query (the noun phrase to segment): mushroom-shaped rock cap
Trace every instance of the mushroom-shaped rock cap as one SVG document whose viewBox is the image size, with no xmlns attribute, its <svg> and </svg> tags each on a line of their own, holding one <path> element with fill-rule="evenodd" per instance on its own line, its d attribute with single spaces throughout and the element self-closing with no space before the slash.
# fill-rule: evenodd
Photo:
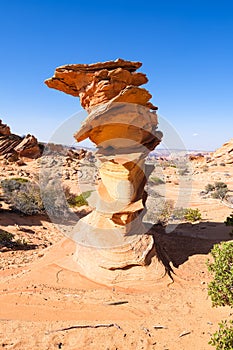
<svg viewBox="0 0 233 350">
<path fill-rule="evenodd" d="M 148 101 L 151 97 L 150 93 L 145 89 L 140 88 L 139 86 L 148 82 L 148 80 L 145 74 L 135 71 L 141 67 L 142 63 L 138 62 L 127 61 L 122 59 L 118 59 L 114 61 L 101 62 L 92 64 L 73 64 L 61 66 L 56 69 L 53 77 L 45 80 L 45 84 L 49 87 L 59 90 L 71 95 L 80 97 L 81 106 L 88 111 L 96 105 L 109 102 L 114 99 L 116 101 L 122 102 L 137 103 L 145 106 L 151 109 L 158 109 Z"/>
</svg>

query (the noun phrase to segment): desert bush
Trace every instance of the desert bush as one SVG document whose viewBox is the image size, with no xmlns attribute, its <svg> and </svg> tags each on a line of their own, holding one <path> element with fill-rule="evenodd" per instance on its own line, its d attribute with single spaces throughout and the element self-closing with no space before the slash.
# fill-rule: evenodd
<svg viewBox="0 0 233 350">
<path fill-rule="evenodd" d="M 223 182 L 215 182 L 214 187 L 215 185 L 215 189 L 227 188 L 227 184 Z"/>
<path fill-rule="evenodd" d="M 4 230 L 0 230 L 0 245 L 7 246 L 11 245 L 12 243 L 12 242 L 14 235 L 11 233 Z"/>
<path fill-rule="evenodd" d="M 148 179 L 152 182 L 154 182 L 152 183 L 156 185 L 165 184 L 165 182 L 160 178 L 156 176 L 152 177 L 151 177 Z"/>
<path fill-rule="evenodd" d="M 202 219 L 201 214 L 198 208 L 194 209 L 190 208 L 185 208 L 181 207 L 179 208 L 175 208 L 173 211 L 172 215 L 173 219 L 182 220 L 184 220 L 190 222 L 194 222 Z"/>
<path fill-rule="evenodd" d="M 202 219 L 201 214 L 198 208 L 194 209 L 190 208 L 186 208 L 188 209 L 185 209 L 185 213 L 184 217 L 186 221 L 193 222 L 197 221 Z"/>
<path fill-rule="evenodd" d="M 11 199 L 11 203 L 14 209 L 15 209 L 27 215 L 32 215 L 37 214 L 43 211 L 44 208 L 42 200 L 40 194 L 40 189 L 36 184 L 30 183 L 25 186 L 25 188 L 17 192 Z"/>
<path fill-rule="evenodd" d="M 55 186 L 49 185 L 42 189 L 42 196 L 45 209 L 48 215 L 54 220 L 65 218 L 70 216 L 70 207 L 78 207 L 84 205 L 88 205 L 87 199 L 90 195 L 92 191 L 88 191 L 84 192 L 79 195 L 72 193 L 69 187 L 62 188 L 59 186 Z"/>
<path fill-rule="evenodd" d="M 207 184 L 205 187 L 205 191 L 208 193 L 211 192 L 215 190 L 215 186 L 211 184 Z"/>
<path fill-rule="evenodd" d="M 40 189 L 38 185 L 27 180 L 22 178 L 13 178 L 9 179 L 5 179 L 1 181 L 1 186 L 3 190 L 4 195 L 7 201 L 11 206 L 13 210 L 16 210 L 26 215 L 33 215 L 38 213 L 43 210 L 43 205 L 40 194 Z"/>
<path fill-rule="evenodd" d="M 186 212 L 186 209 L 182 207 L 180 208 L 176 208 L 173 210 L 173 214 L 172 214 L 174 219 L 184 220 Z"/>
<path fill-rule="evenodd" d="M 67 199 L 67 200 L 71 207 L 77 207 L 85 205 L 88 205 L 87 199 L 91 194 L 92 191 L 87 191 L 85 192 L 84 192 L 79 195 L 74 195 Z"/>
<path fill-rule="evenodd" d="M 224 222 L 226 226 L 233 226 L 233 214 L 230 214 L 230 216 L 226 218 L 225 222 Z"/>
<path fill-rule="evenodd" d="M 227 186 L 228 185 L 223 182 L 215 182 L 214 185 L 210 184 L 207 184 L 205 187 L 205 189 L 206 193 L 210 193 L 212 198 L 219 199 L 223 200 L 224 199 L 226 195 L 229 190 Z"/>
<path fill-rule="evenodd" d="M 233 226 L 233 214 L 230 215 L 230 216 L 226 218 L 225 222 L 224 222 L 226 226 Z M 230 236 L 233 236 L 233 227 L 232 229 L 229 233 Z"/>
<path fill-rule="evenodd" d="M 10 179 L 5 179 L 1 181 L 1 186 L 5 195 L 7 196 L 11 194 L 12 192 L 16 190 L 20 190 L 21 186 L 26 183 L 28 182 L 28 180 L 23 178 L 8 178 Z"/>
<path fill-rule="evenodd" d="M 211 263 L 209 258 L 207 262 L 208 270 L 213 274 L 214 278 L 208 285 L 208 294 L 211 298 L 213 306 L 223 306 L 228 305 L 233 307 L 233 242 L 225 242 L 221 244 L 216 244 L 211 251 L 211 255 L 213 259 Z"/>
<path fill-rule="evenodd" d="M 217 189 L 211 194 L 212 198 L 217 199 L 219 199 L 223 200 L 225 197 L 228 191 L 228 189 L 226 188 L 220 188 L 218 189 Z"/>
<path fill-rule="evenodd" d="M 226 320 L 219 323 L 219 330 L 215 332 L 212 336 L 210 342 L 209 340 L 209 344 L 216 347 L 216 350 L 232 350 L 233 348 L 233 322 L 231 319 L 228 323 Z"/>
<path fill-rule="evenodd" d="M 175 203 L 171 200 L 166 200 L 163 204 L 161 209 L 158 214 L 157 219 L 157 223 L 158 223 L 164 226 L 168 223 L 168 221 L 171 216 L 173 210 L 174 204 Z"/>
<path fill-rule="evenodd" d="M 210 169 L 209 168 L 207 165 L 203 165 L 205 166 L 202 166 L 202 170 L 205 172 L 206 172 Z"/>
<path fill-rule="evenodd" d="M 48 183 L 44 188 L 42 185 L 41 192 L 41 196 L 43 201 L 44 207 L 44 208 L 49 216 L 52 217 L 52 220 L 60 218 L 65 217 L 68 215 L 69 208 L 67 204 L 66 194 L 68 196 L 69 191 L 68 189 L 64 189 L 58 184 L 52 184 Z"/>
</svg>

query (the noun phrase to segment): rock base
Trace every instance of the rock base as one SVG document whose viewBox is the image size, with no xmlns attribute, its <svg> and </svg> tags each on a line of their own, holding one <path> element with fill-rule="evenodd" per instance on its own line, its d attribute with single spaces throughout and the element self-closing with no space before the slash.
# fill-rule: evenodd
<svg viewBox="0 0 233 350">
<path fill-rule="evenodd" d="M 77 244 L 73 259 L 77 264 L 79 273 L 91 280 L 101 284 L 112 286 L 117 286 L 125 288 L 131 288 L 140 289 L 148 286 L 148 288 L 156 282 L 158 282 L 164 278 L 167 270 L 165 266 L 159 258 L 156 253 L 155 247 L 153 246 L 146 260 L 146 265 L 129 265 L 122 268 L 109 268 L 112 264 L 112 260 L 108 260 L 108 258 L 117 257 L 118 259 L 121 254 L 124 256 L 127 251 L 127 247 L 108 249 L 103 249 L 85 246 L 80 244 Z"/>
</svg>

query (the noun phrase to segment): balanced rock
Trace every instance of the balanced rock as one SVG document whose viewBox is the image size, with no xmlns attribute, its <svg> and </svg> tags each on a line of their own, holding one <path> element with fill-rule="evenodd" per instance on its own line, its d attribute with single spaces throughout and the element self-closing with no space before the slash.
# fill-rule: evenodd
<svg viewBox="0 0 233 350">
<path fill-rule="evenodd" d="M 145 205 L 147 194 L 144 189 L 148 176 L 153 169 L 146 166 L 145 160 L 150 151 L 154 149 L 161 141 L 162 133 L 157 130 L 158 120 L 156 113 L 157 108 L 150 103 L 151 93 L 139 86 L 147 82 L 146 75 L 135 71 L 142 66 L 140 62 L 134 62 L 117 59 L 119 60 L 87 65 L 83 64 L 68 65 L 57 68 L 53 77 L 45 81 L 48 86 L 80 98 L 81 105 L 88 111 L 89 115 L 74 136 L 78 142 L 88 138 L 97 145 L 96 156 L 100 179 L 96 188 L 88 201 L 94 209 L 91 213 L 79 220 L 74 228 L 71 236 L 76 241 L 77 247 L 74 257 L 84 274 L 92 279 L 110 284 L 128 277 L 130 268 L 133 277 L 142 279 L 146 272 L 146 266 L 150 265 L 151 259 L 155 254 L 155 244 L 153 236 L 142 220 L 145 213 Z M 160 264 L 155 256 L 155 264 L 152 269 L 153 273 L 152 279 L 156 279 L 155 267 Z M 141 270 L 136 269 L 136 276 L 133 272 L 133 266 L 141 266 Z"/>
</svg>

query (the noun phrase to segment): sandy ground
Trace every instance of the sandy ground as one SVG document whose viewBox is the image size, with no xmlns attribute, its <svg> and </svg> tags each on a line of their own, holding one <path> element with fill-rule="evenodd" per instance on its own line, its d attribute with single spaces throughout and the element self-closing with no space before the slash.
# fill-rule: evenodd
<svg viewBox="0 0 233 350">
<path fill-rule="evenodd" d="M 135 289 L 115 286 L 108 287 L 89 280 L 80 274 L 72 259 L 75 248 L 74 243 L 62 235 L 44 215 L 28 217 L 19 215 L 3 208 L 0 214 L 0 228 L 27 240 L 27 247 L 19 249 L 1 249 L 0 256 L 0 317 L 1 321 L 0 346 L 5 349 L 30 350 L 38 349 L 42 350 L 65 349 L 74 350 L 91 349 L 116 350 L 133 349 L 206 350 L 214 348 L 207 343 L 222 319 L 233 319 L 232 309 L 225 307 L 212 308 L 206 287 L 211 278 L 207 270 L 206 263 L 210 251 L 215 243 L 230 239 L 229 230 L 223 223 L 225 219 L 232 211 L 217 200 L 201 197 L 200 193 L 207 183 L 222 180 L 233 190 L 233 174 L 232 167 L 210 167 L 207 172 L 201 172 L 197 163 L 192 169 L 192 190 L 188 198 L 186 207 L 199 207 L 204 221 L 192 224 L 181 223 L 177 228 L 168 234 L 160 227 L 154 227 L 157 239 L 166 250 L 174 267 L 174 282 L 167 276 L 145 288 Z M 175 169 L 169 168 L 163 171 L 170 181 L 166 185 L 166 198 L 176 200 L 179 193 L 183 193 L 186 185 L 179 185 L 183 180 L 190 182 L 188 175 L 185 180 L 175 174 Z M 18 175 L 29 176 L 40 167 L 36 162 L 25 167 L 7 166 L 1 178 Z M 72 180 L 67 179 L 67 185 Z"/>
</svg>

